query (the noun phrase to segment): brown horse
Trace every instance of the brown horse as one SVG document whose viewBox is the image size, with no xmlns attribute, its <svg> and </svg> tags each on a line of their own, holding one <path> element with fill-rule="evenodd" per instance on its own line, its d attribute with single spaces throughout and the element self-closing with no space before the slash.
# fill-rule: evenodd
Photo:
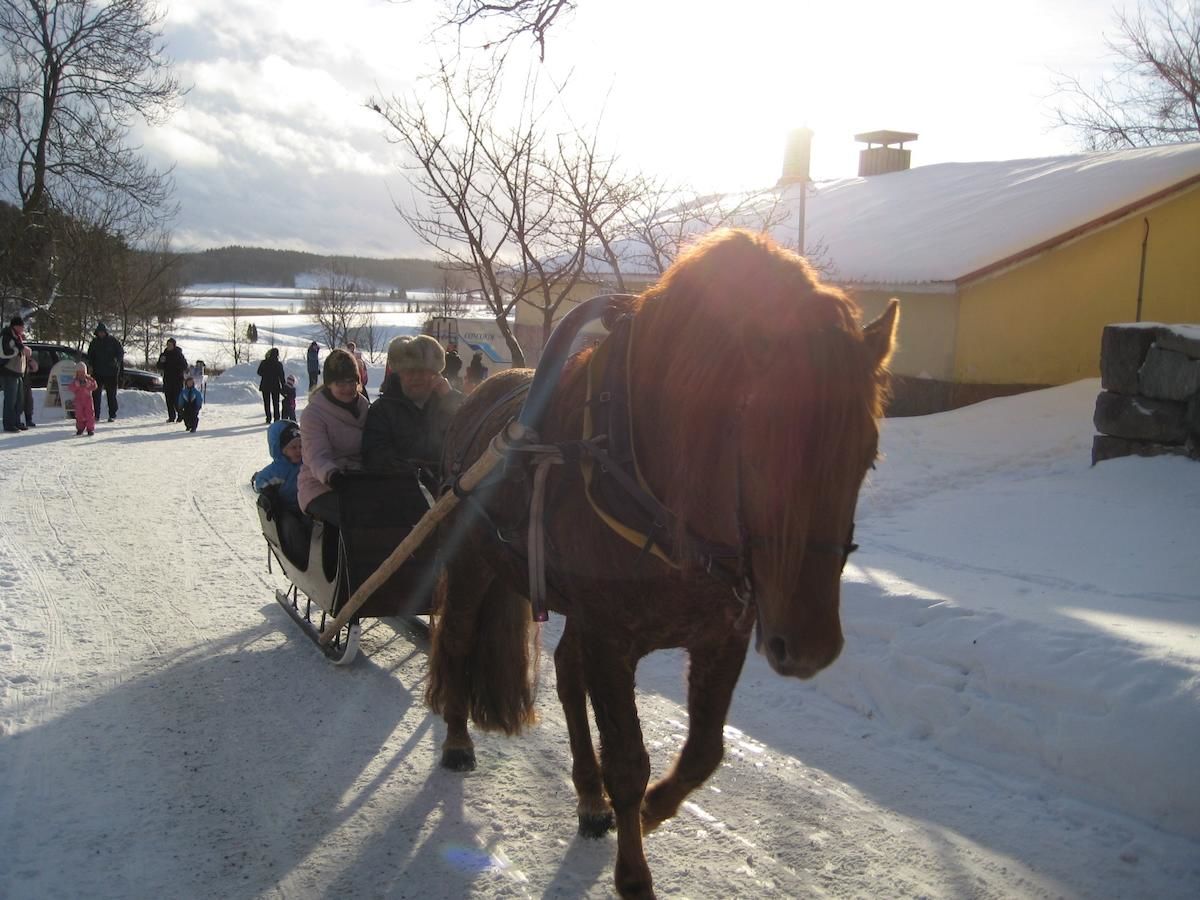
<svg viewBox="0 0 1200 900">
<path fill-rule="evenodd" d="M 625 303 L 632 329 L 625 352 L 634 476 L 669 512 L 670 529 L 649 543 L 620 534 L 595 512 L 579 461 L 551 467 L 546 489 L 545 548 L 548 606 L 566 619 L 555 657 L 558 692 L 568 724 L 580 834 L 596 837 L 617 826 L 616 887 L 623 898 L 654 896 L 641 836 L 675 814 L 683 800 L 715 770 L 723 754 L 722 728 L 755 624 L 759 650 L 779 674 L 808 678 L 835 660 L 842 646 L 838 593 L 860 485 L 877 452 L 878 428 L 898 312 L 896 300 L 874 323 L 861 328 L 856 306 L 838 289 L 821 284 L 803 259 L 748 231 L 721 231 L 702 240 L 676 262 L 657 285 Z M 512 734 L 533 722 L 538 630 L 532 626 L 522 518 L 528 516 L 528 474 L 518 460 L 485 498 L 460 504 L 440 538 L 449 560 L 438 591 L 427 701 L 448 725 L 441 763 L 455 770 L 474 769 L 475 757 L 466 722 Z M 688 737 L 671 771 L 647 790 L 649 764 L 635 705 L 635 666 L 651 650 L 683 646 L 688 652 Z M 467 399 L 447 434 L 446 460 L 471 463 L 517 411 L 521 399 L 502 400 L 532 376 L 526 369 L 495 375 Z M 597 400 L 588 390 L 590 349 L 569 360 L 541 421 L 540 436 L 545 444 L 578 441 Z M 585 705 L 590 698 L 600 739 L 600 759 L 594 751 Z"/>
</svg>

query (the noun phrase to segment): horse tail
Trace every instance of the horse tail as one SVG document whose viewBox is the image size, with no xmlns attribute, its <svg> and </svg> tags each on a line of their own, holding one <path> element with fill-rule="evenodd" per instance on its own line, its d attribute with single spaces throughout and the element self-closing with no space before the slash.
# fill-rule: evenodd
<svg viewBox="0 0 1200 900">
<path fill-rule="evenodd" d="M 440 581 L 435 596 L 429 673 L 425 700 L 432 711 L 448 719 L 469 716 L 478 728 L 515 735 L 536 721 L 535 701 L 540 644 L 538 630 L 534 628 L 529 601 L 489 572 L 480 572 L 487 567 L 476 558 L 468 568 L 451 563 Z"/>
</svg>

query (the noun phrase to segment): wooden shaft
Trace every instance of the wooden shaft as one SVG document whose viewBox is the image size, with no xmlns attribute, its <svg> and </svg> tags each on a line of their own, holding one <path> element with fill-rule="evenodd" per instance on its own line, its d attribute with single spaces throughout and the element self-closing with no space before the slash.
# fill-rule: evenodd
<svg viewBox="0 0 1200 900">
<path fill-rule="evenodd" d="M 405 538 L 380 565 L 375 572 L 362 583 L 320 635 L 319 642 L 323 645 L 328 644 L 342 627 L 353 617 L 358 610 L 412 555 L 458 503 L 460 498 L 456 492 L 447 492 L 428 510 Z M 460 491 L 469 493 L 501 462 L 512 445 L 526 441 L 533 432 L 514 421 L 490 443 L 478 460 L 465 472 L 459 481 Z"/>
</svg>

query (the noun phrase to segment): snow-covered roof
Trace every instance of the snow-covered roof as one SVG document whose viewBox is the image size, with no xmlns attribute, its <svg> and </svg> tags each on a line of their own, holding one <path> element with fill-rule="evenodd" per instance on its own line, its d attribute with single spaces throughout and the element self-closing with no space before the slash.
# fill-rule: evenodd
<svg viewBox="0 0 1200 900">
<path fill-rule="evenodd" d="M 1200 183 L 1200 143 L 1019 160 L 936 164 L 884 175 L 813 182 L 807 187 L 805 247 L 833 280 L 842 283 L 898 285 L 933 285 L 958 281 L 1041 246 L 1102 222 L 1188 184 Z M 776 205 L 772 234 L 784 244 L 795 246 L 799 184 L 759 192 L 756 206 Z M 621 255 L 632 264 L 625 274 L 650 274 L 654 271 L 639 264 L 640 254 L 633 243 Z M 758 228 L 747 214 L 740 223 Z"/>
</svg>

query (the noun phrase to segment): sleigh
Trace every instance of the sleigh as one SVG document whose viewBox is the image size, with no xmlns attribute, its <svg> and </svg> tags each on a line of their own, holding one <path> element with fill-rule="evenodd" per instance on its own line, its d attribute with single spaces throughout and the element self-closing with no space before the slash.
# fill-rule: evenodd
<svg viewBox="0 0 1200 900">
<path fill-rule="evenodd" d="M 362 618 L 399 617 L 417 630 L 425 630 L 423 616 L 429 613 L 435 574 L 433 542 L 426 543 L 384 581 L 328 641 L 320 641 L 321 632 L 343 609 L 347 601 L 375 571 L 429 509 L 430 501 L 415 472 L 400 475 L 348 472 L 338 492 L 340 527 L 316 520 L 283 503 L 273 487 L 259 495 L 257 504 L 263 535 L 268 546 L 268 569 L 273 557 L 291 584 L 287 590 L 276 590 L 276 600 L 335 664 L 349 664 L 357 654 Z"/>
</svg>

